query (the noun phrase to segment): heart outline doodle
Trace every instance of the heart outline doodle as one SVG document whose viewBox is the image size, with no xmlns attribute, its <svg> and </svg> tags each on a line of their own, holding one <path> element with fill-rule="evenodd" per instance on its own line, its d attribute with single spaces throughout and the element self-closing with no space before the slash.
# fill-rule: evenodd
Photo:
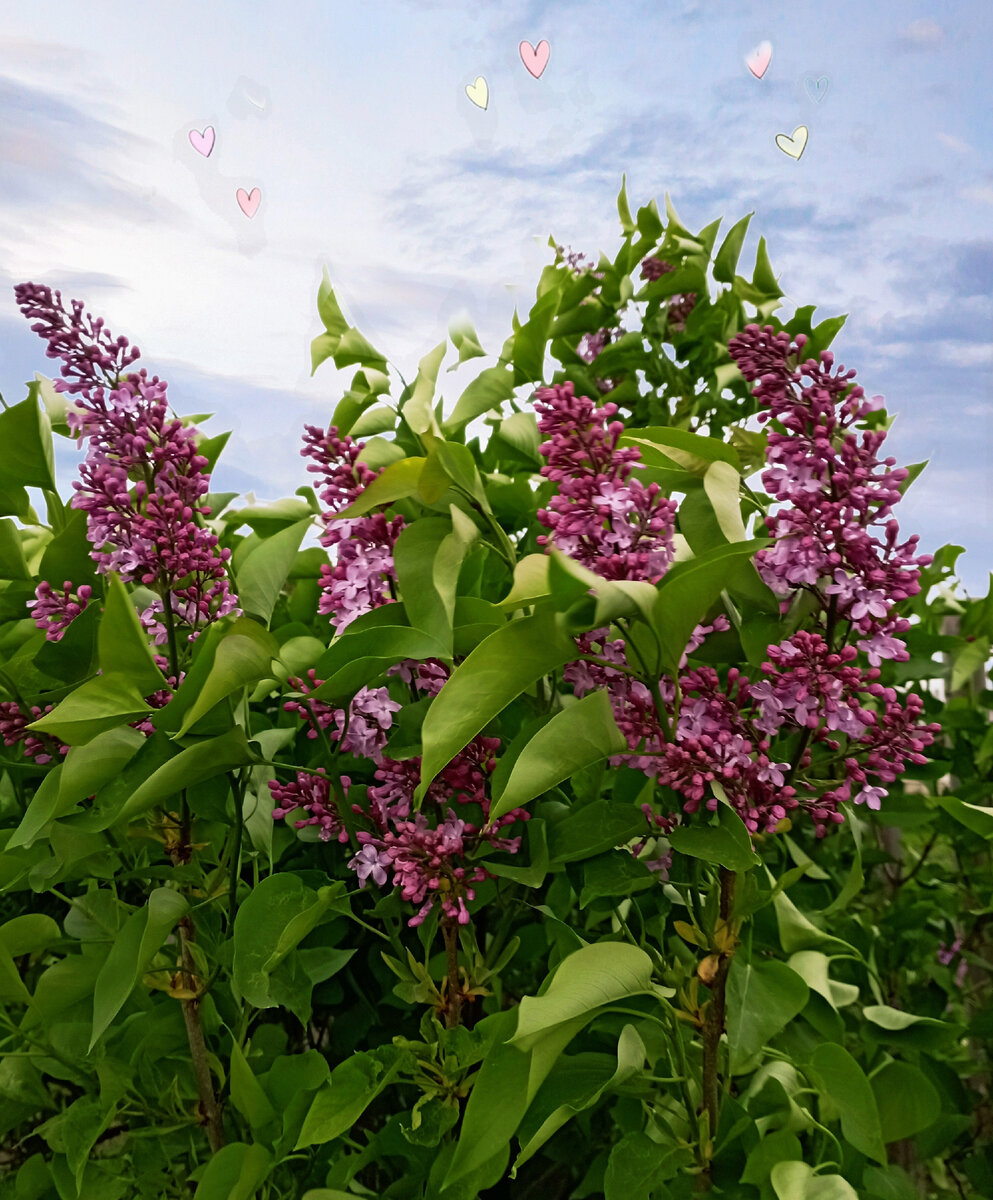
<svg viewBox="0 0 993 1200">
<path fill-rule="evenodd" d="M 207 125 L 202 132 L 196 129 L 190 130 L 188 136 L 192 147 L 205 158 L 211 155 L 215 142 L 215 131 L 213 126 Z"/>
<path fill-rule="evenodd" d="M 762 79 L 770 64 L 773 52 L 772 43 L 766 40 L 753 49 L 745 58 L 746 65 L 755 78 Z"/>
<path fill-rule="evenodd" d="M 777 147 L 788 156 L 798 161 L 803 154 L 808 138 L 809 132 L 806 126 L 801 124 L 795 128 L 792 135 L 777 134 L 775 140 Z"/>
<path fill-rule="evenodd" d="M 477 76 L 473 84 L 465 86 L 465 91 L 470 101 L 478 107 L 485 110 L 488 105 L 488 86 L 483 76 Z"/>
<path fill-rule="evenodd" d="M 246 192 L 245 188 L 238 188 L 236 194 L 236 198 L 238 205 L 246 217 L 252 219 L 258 210 L 261 202 L 261 191 L 257 186 L 252 189 L 251 193 Z"/>
<path fill-rule="evenodd" d="M 804 81 L 805 90 L 809 99 L 815 103 L 820 104 L 825 98 L 830 87 L 830 80 L 828 76 L 823 75 L 815 79 L 813 76 L 807 76 Z"/>
<path fill-rule="evenodd" d="M 535 79 L 539 79 L 547 66 L 550 54 L 550 47 L 548 41 L 543 39 L 534 48 L 528 41 L 521 41 L 519 51 L 524 66 Z"/>
</svg>

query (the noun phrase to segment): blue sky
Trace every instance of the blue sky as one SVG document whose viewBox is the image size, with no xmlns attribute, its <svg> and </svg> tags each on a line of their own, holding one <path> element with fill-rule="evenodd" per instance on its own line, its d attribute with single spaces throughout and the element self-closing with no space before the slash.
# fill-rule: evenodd
<svg viewBox="0 0 993 1200">
<path fill-rule="evenodd" d="M 309 341 L 319 331 L 315 295 L 325 264 L 349 319 L 409 377 L 459 312 L 472 316 L 485 349 L 499 352 L 516 303 L 525 312 L 548 254 L 547 235 L 588 254 L 615 253 L 620 238 L 614 201 L 624 172 L 633 206 L 667 193 L 691 228 L 754 211 L 744 263 L 763 234 L 790 309 L 813 302 L 821 315 L 851 314 L 834 348 L 897 418 L 886 448 L 903 462 L 931 461 L 898 511 L 904 532 L 921 532 L 923 551 L 951 541 L 966 546 L 959 575 L 970 592 L 984 594 L 993 556 L 993 135 L 988 57 L 993 38 L 993 7 L 984 0 L 916 4 L 905 0 L 768 3 L 436 3 L 432 0 L 255 2 L 53 3 L 8 6 L 0 19 L 0 387 L 9 402 L 50 360 L 13 305 L 12 285 L 26 278 L 58 287 L 137 342 L 150 369 L 168 379 L 177 411 L 217 413 L 207 430 L 235 430 L 213 482 L 217 490 L 253 490 L 262 499 L 290 493 L 306 479 L 297 450 L 304 421 L 326 422 L 349 377 L 326 365 L 309 378 Z M 525 72 L 517 48 L 524 41 L 550 43 L 550 62 L 538 81 Z M 773 138 L 806 124 L 810 138 L 799 162 L 779 152 Z M 772 63 L 761 81 L 749 74 L 744 57 L 764 39 L 773 43 Z M 217 131 L 214 151 L 204 160 L 189 145 L 188 132 L 210 124 Z M 262 203 L 251 221 L 236 206 L 238 188 L 261 188 Z M 479 363 L 446 376 L 442 393 L 451 405 Z M 489 86 L 488 109 L 474 108 L 463 89 L 481 74 Z M 819 100 L 810 80 L 829 79 Z"/>
</svg>

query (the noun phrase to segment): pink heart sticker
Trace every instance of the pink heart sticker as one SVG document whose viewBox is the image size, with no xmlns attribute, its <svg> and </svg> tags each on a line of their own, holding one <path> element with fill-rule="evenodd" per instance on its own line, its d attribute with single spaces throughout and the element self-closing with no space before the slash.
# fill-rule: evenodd
<svg viewBox="0 0 993 1200">
<path fill-rule="evenodd" d="M 535 49 L 528 41 L 521 41 L 519 49 L 521 58 L 525 67 L 536 79 L 540 78 L 547 65 L 550 53 L 550 48 L 547 40 L 542 40 Z"/>
<path fill-rule="evenodd" d="M 204 157 L 209 157 L 212 151 L 215 140 L 215 131 L 212 126 L 208 126 L 201 132 L 195 129 L 189 132 L 189 140 L 194 149 Z"/>
<path fill-rule="evenodd" d="M 242 187 L 238 189 L 236 195 L 237 203 L 245 215 L 250 219 L 254 216 L 258 209 L 261 201 L 261 193 L 259 188 L 255 187 L 249 195 Z"/>
<path fill-rule="evenodd" d="M 761 79 L 767 71 L 772 55 L 772 44 L 768 41 L 764 41 L 752 51 L 745 59 L 747 67 L 756 78 Z"/>
</svg>

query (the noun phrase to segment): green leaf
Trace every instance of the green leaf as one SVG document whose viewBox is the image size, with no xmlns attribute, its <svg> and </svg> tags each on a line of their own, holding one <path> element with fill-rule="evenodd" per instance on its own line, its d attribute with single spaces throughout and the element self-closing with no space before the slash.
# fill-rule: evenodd
<svg viewBox="0 0 993 1200">
<path fill-rule="evenodd" d="M 555 271 L 555 283 L 537 299 L 530 312 L 528 319 L 514 334 L 511 357 L 516 385 L 542 381 L 543 377 L 545 354 L 555 316 L 561 298 L 563 281 L 560 273 Z"/>
<path fill-rule="evenodd" d="M 811 949 L 820 950 L 839 956 L 859 957 L 849 943 L 824 932 L 811 922 L 792 902 L 783 891 L 775 897 L 773 902 L 781 945 L 785 953 L 792 954 L 798 951 Z"/>
<path fill-rule="evenodd" d="M 351 387 L 338 403 L 332 416 L 331 423 L 338 429 L 340 437 L 352 431 L 357 419 L 373 404 L 378 396 L 389 392 L 389 379 L 387 375 L 374 369 L 358 370 L 354 375 Z M 395 420 L 395 414 L 390 410 L 392 416 Z"/>
<path fill-rule="evenodd" d="M 285 962 L 289 955 L 308 934 L 339 911 L 344 884 L 340 883 L 313 891 L 296 875 L 285 873 L 268 876 L 255 887 L 239 908 L 235 919 L 232 981 L 235 992 L 255 1008 L 263 1009 L 285 1004 L 291 993 L 297 993 L 301 982 L 306 992 L 304 1007 L 309 1014 L 312 981 L 300 979 L 303 973 L 298 964 Z M 295 1002 L 293 1010 L 299 1015 L 302 1006 Z"/>
<path fill-rule="evenodd" d="M 656 1141 L 643 1132 L 630 1132 L 612 1147 L 604 1177 L 604 1200 L 649 1200 L 650 1196 L 659 1194 L 658 1187 L 660 1181 L 673 1177 L 681 1167 L 691 1164 L 692 1156 L 688 1150 Z"/>
<path fill-rule="evenodd" d="M 25 400 L 0 412 L 0 472 L 5 486 L 32 487 L 56 491 L 51 426 L 47 413 L 40 401 L 40 389 L 37 380 L 28 384 L 29 394 Z"/>
<path fill-rule="evenodd" d="M 162 717 L 154 722 L 158 728 L 168 729 L 173 704 L 183 714 L 179 727 L 173 735 L 175 739 L 181 738 L 217 705 L 230 696 L 270 676 L 270 667 L 273 659 L 279 656 L 279 644 L 262 626 L 248 618 L 239 618 L 218 639 L 206 678 L 191 673 L 179 688 L 170 704 L 162 710 Z"/>
<path fill-rule="evenodd" d="M 494 431 L 493 437 L 488 444 L 488 449 L 495 446 L 498 450 L 502 442 L 517 452 L 523 462 L 535 468 L 541 467 L 541 459 L 539 448 L 542 439 L 538 429 L 535 414 L 530 412 L 518 412 L 503 420 Z"/>
<path fill-rule="evenodd" d="M 424 457 L 407 457 L 390 464 L 363 490 L 353 503 L 335 515 L 335 519 L 349 519 L 363 515 L 373 509 L 417 494 L 420 476 L 426 461 Z"/>
<path fill-rule="evenodd" d="M 337 639 L 315 666 L 317 677 L 326 681 L 311 693 L 312 697 L 328 703 L 349 701 L 356 692 L 384 673 L 389 666 L 407 659 L 422 661 L 429 658 L 445 659 L 448 655 L 445 644 L 422 630 L 403 626 L 382 625 L 353 632 L 351 627 Z"/>
<path fill-rule="evenodd" d="M 704 476 L 712 463 L 723 461 L 740 473 L 741 465 L 737 453 L 733 447 L 720 440 L 668 426 L 638 428 L 633 432 L 621 434 L 619 446 L 633 445 L 641 450 L 646 462 L 656 461 L 665 466 L 673 463 L 694 475 Z"/>
<path fill-rule="evenodd" d="M 645 829 L 644 815 L 629 803 L 616 803 L 604 797 L 570 811 L 567 816 L 553 824 L 548 832 L 549 855 L 553 863 L 566 863 L 589 858 L 623 844 Z"/>
<path fill-rule="evenodd" d="M 803 1153 L 801 1144 L 795 1133 L 785 1128 L 766 1134 L 762 1139 L 750 1152 L 740 1182 L 756 1185 L 760 1187 L 768 1181 L 772 1169 L 780 1162 L 802 1161 Z"/>
<path fill-rule="evenodd" d="M 376 1052 L 355 1053 L 332 1071 L 330 1080 L 315 1096 L 294 1149 L 298 1150 L 313 1145 L 323 1145 L 348 1132 L 373 1100 L 397 1075 L 403 1060 L 393 1047 L 387 1045 Z"/>
<path fill-rule="evenodd" d="M 583 862 L 583 885 L 579 900 L 580 908 L 584 909 L 595 900 L 608 896 L 614 904 L 620 899 L 657 885 L 658 879 L 644 863 L 635 858 L 629 850 L 612 849 Z"/>
<path fill-rule="evenodd" d="M 28 726 L 31 730 L 52 735 L 73 746 L 84 744 L 106 730 L 140 719 L 152 710 L 127 676 L 115 673 L 105 673 L 80 685 L 56 706 L 52 711 Z"/>
<path fill-rule="evenodd" d="M 741 513 L 740 490 L 741 477 L 729 463 L 715 460 L 708 468 L 703 480 L 703 488 L 712 506 L 721 531 L 729 543 L 743 543 L 747 537 Z"/>
<path fill-rule="evenodd" d="M 618 214 L 624 234 L 628 235 L 635 232 L 636 226 L 630 211 L 626 190 L 626 175 L 622 175 L 622 186 L 617 201 Z"/>
<path fill-rule="evenodd" d="M 486 352 L 481 347 L 476 331 L 469 318 L 455 318 L 449 324 L 449 336 L 459 355 L 458 362 L 448 369 L 449 372 L 456 370 L 459 365 L 473 358 L 485 356 Z"/>
<path fill-rule="evenodd" d="M 443 1185 L 444 1190 L 482 1165 L 509 1143 L 526 1111 L 528 1104 L 527 1092 L 531 1067 L 531 1056 L 505 1040 L 514 1028 L 516 1013 L 507 1010 L 486 1018 L 495 1032 L 494 1040 L 481 1065 L 468 1099 L 458 1142 Z"/>
<path fill-rule="evenodd" d="M 268 1177 L 273 1167 L 272 1153 L 263 1146 L 234 1142 L 224 1146 L 211 1157 L 194 1193 L 194 1200 L 255 1200 L 260 1186 Z"/>
<path fill-rule="evenodd" d="M 774 298 L 781 298 L 783 294 L 773 273 L 767 250 L 765 239 L 760 237 L 752 283 L 753 287 L 765 297 Z"/>
<path fill-rule="evenodd" d="M 671 673 L 676 672 L 692 632 L 728 583 L 729 572 L 738 565 L 749 561 L 757 550 L 768 544 L 767 539 L 755 539 L 719 547 L 695 558 L 675 564 L 663 578 L 658 586 L 654 625 L 662 645 L 663 667 Z"/>
<path fill-rule="evenodd" d="M 594 1106 L 604 1094 L 635 1076 L 643 1069 L 646 1056 L 645 1046 L 633 1025 L 625 1024 L 618 1042 L 616 1067 L 612 1072 L 608 1063 L 596 1071 L 561 1061 L 540 1089 L 526 1117 L 526 1125 L 535 1131 L 526 1134 L 523 1127 L 520 1134 L 522 1148 L 514 1163 L 513 1174 L 541 1148 L 561 1128 L 575 1115 Z M 551 1093 L 559 1102 L 553 1107 L 542 1103 L 546 1093 Z M 536 1127 L 534 1114 L 537 1109 L 542 1120 Z"/>
<path fill-rule="evenodd" d="M 188 909 L 187 901 L 178 891 L 160 886 L 151 892 L 146 906 L 131 915 L 118 934 L 96 980 L 94 994 L 93 1027 L 89 1047 L 90 1052 L 128 999 L 168 935 Z"/>
<path fill-rule="evenodd" d="M 30 845 L 52 820 L 69 814 L 80 801 L 93 795 L 98 789 L 118 776 L 145 742 L 144 735 L 128 726 L 120 726 L 100 734 L 87 744 L 71 748 L 61 765 L 48 773 L 30 801 L 21 822 L 7 843 L 7 849 Z"/>
<path fill-rule="evenodd" d="M 839 1113 L 843 1135 L 854 1148 L 883 1165 L 887 1162 L 881 1131 L 880 1118 L 872 1088 L 855 1059 L 841 1046 L 834 1043 L 821 1043 L 814 1051 L 811 1062 L 819 1090 L 829 1098 Z"/>
<path fill-rule="evenodd" d="M 598 689 L 562 710 L 538 731 L 517 757 L 505 786 L 494 798 L 489 817 L 490 823 L 514 809 L 522 807 L 584 768 L 627 749 L 627 742 L 614 720 L 608 691 Z"/>
<path fill-rule="evenodd" d="M 47 949 L 61 939 L 62 933 L 57 923 L 49 916 L 39 913 L 26 913 L 6 921 L 0 928 L 0 942 L 10 955 L 15 958 Z"/>
<path fill-rule="evenodd" d="M 976 638 L 974 641 L 966 643 L 954 657 L 950 685 L 950 691 L 954 693 L 960 689 L 978 672 L 983 670 L 990 656 L 990 638 L 984 635 Z"/>
<path fill-rule="evenodd" d="M 25 559 L 18 527 L 10 519 L 2 519 L 0 523 L 0 579 L 30 581 L 32 577 Z"/>
<path fill-rule="evenodd" d="M 268 624 L 277 601 L 293 566 L 301 544 L 312 523 L 309 518 L 286 528 L 262 541 L 240 562 L 237 573 L 237 587 L 239 602 L 245 612 L 255 615 Z"/>
<path fill-rule="evenodd" d="M 902 1045 L 927 1050 L 934 1050 L 954 1039 L 961 1031 L 960 1026 L 936 1019 L 905 1012 L 885 1005 L 863 1007 L 863 1016 L 874 1026 L 887 1032 L 885 1037 L 874 1030 L 866 1030 L 874 1039 L 889 1045 Z"/>
<path fill-rule="evenodd" d="M 836 1010 L 851 1004 L 859 997 L 859 990 L 858 986 L 829 979 L 830 958 L 821 952 L 812 950 L 802 950 L 791 955 L 788 966 L 800 976 L 811 990 L 821 996 Z"/>
<path fill-rule="evenodd" d="M 553 614 L 547 612 L 511 622 L 484 639 L 455 671 L 436 697 L 425 718 L 422 733 L 424 749 L 420 784 L 414 796 L 417 807 L 437 774 L 514 699 L 543 676 L 575 657 L 575 643 L 558 629 Z"/>
<path fill-rule="evenodd" d="M 798 974 L 781 962 L 760 960 L 746 963 L 739 954 L 731 959 L 727 982 L 727 1020 L 731 1072 L 736 1073 L 804 1008 L 809 996 L 808 986 Z"/>
<path fill-rule="evenodd" d="M 254 1074 L 237 1041 L 233 1040 L 232 1044 L 229 1075 L 231 1100 L 234 1106 L 248 1122 L 251 1129 L 256 1131 L 277 1120 L 277 1114 L 257 1077 Z"/>
<path fill-rule="evenodd" d="M 951 793 L 934 797 L 938 805 L 957 821 L 971 831 L 987 840 L 993 839 L 993 807 L 970 804 Z"/>
<path fill-rule="evenodd" d="M 398 587 L 410 625 L 434 638 L 445 650 L 444 658 L 452 656 L 456 597 L 455 593 L 461 568 L 470 545 L 478 536 L 478 528 L 461 510 L 451 505 L 451 521 L 440 518 L 425 518 L 408 525 L 401 533 L 394 547 L 393 555 Z"/>
<path fill-rule="evenodd" d="M 318 296 L 318 310 L 327 331 L 313 340 L 311 350 L 312 376 L 321 363 L 332 357 L 338 369 L 356 364 L 385 373 L 388 365 L 384 356 L 378 353 L 354 327 L 349 327 L 336 300 L 326 269 Z"/>
<path fill-rule="evenodd" d="M 727 235 L 714 259 L 713 268 L 713 276 L 716 281 L 732 284 L 734 280 L 738 261 L 750 221 L 753 214 L 748 214 L 734 225 Z"/>
<path fill-rule="evenodd" d="M 126 801 L 117 817 L 117 821 L 130 821 L 154 805 L 176 796 L 185 789 L 238 767 L 258 762 L 260 757 L 253 745 L 249 743 L 241 726 L 236 726 L 225 733 L 215 737 L 199 739 L 168 760 L 139 785 Z"/>
<path fill-rule="evenodd" d="M 549 576 L 550 557 L 544 553 L 534 553 L 526 556 L 518 561 L 514 570 L 513 584 L 511 590 L 505 598 L 498 603 L 500 607 L 512 611 L 526 606 L 549 595 L 551 591 Z"/>
<path fill-rule="evenodd" d="M 498 365 L 484 369 L 464 390 L 450 416 L 442 422 L 442 429 L 447 436 L 457 433 L 477 417 L 487 412 L 501 408 L 502 404 L 513 397 L 515 388 L 515 377 L 513 367 Z"/>
<path fill-rule="evenodd" d="M 421 435 L 429 433 L 441 437 L 441 432 L 431 404 L 434 394 L 439 370 L 447 348 L 447 342 L 444 341 L 420 361 L 411 396 L 402 409 L 401 414 L 415 434 Z"/>
<path fill-rule="evenodd" d="M 581 1018 L 585 1022 L 609 1005 L 637 995 L 671 994 L 652 982 L 653 963 L 647 953 L 635 946 L 621 942 L 597 942 L 579 949 L 562 960 L 545 992 L 538 996 L 524 996 L 519 1006 L 516 1032 L 509 1043 L 524 1051 L 533 1050 L 552 1032 Z"/>
<path fill-rule="evenodd" d="M 914 1136 L 930 1126 L 941 1114 L 941 1100 L 939 1094 L 923 1072 L 907 1063 L 892 1060 L 873 1074 L 870 1081 L 879 1113 L 883 1142 L 887 1144 Z"/>
<path fill-rule="evenodd" d="M 742 820 L 728 804 L 722 803 L 718 805 L 718 825 L 692 825 L 678 826 L 669 833 L 670 844 L 677 852 L 739 872 L 747 871 L 757 861 L 748 831 Z"/>
<path fill-rule="evenodd" d="M 102 670 L 105 675 L 118 674 L 129 679 L 131 683 L 144 697 L 166 687 L 166 681 L 156 664 L 148 642 L 148 636 L 142 628 L 138 615 L 129 595 L 117 574 L 110 571 L 107 576 L 105 605 L 98 632 L 98 653 Z"/>
<path fill-rule="evenodd" d="M 815 1174 L 814 1169 L 802 1161 L 781 1162 L 772 1168 L 770 1178 L 777 1200 L 860 1200 L 856 1190 L 839 1175 Z"/>
</svg>

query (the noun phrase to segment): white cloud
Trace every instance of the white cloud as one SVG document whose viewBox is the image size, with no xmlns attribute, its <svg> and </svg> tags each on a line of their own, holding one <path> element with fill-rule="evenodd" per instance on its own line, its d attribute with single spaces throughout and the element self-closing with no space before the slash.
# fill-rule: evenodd
<svg viewBox="0 0 993 1200">
<path fill-rule="evenodd" d="M 958 137 L 940 131 L 937 135 L 938 140 L 952 150 L 962 153 L 974 153 L 973 147 Z"/>
<path fill-rule="evenodd" d="M 934 20 L 923 18 L 914 21 L 900 33 L 903 39 L 921 47 L 931 47 L 940 44 L 944 38 L 944 31 Z"/>
</svg>

